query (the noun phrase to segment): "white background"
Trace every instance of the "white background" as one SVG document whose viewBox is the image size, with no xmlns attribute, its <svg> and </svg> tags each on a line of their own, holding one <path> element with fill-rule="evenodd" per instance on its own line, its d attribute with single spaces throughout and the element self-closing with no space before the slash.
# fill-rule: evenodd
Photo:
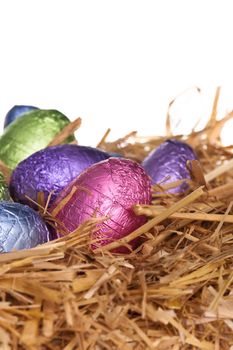
<svg viewBox="0 0 233 350">
<path fill-rule="evenodd" d="M 78 116 L 83 117 L 83 126 L 77 134 L 80 143 L 95 145 L 101 138 L 108 127 L 112 129 L 109 139 L 121 136 L 135 129 L 141 134 L 148 135 L 163 134 L 167 107 L 170 100 L 186 89 L 187 91 L 177 102 L 173 112 L 175 123 L 181 118 L 181 122 L 178 129 L 183 132 L 194 125 L 198 119 L 209 116 L 216 86 L 220 84 L 223 88 L 219 109 L 221 116 L 228 110 L 233 109 L 233 48 L 232 1 L 184 0 L 140 0 L 95 1 L 61 0 L 1 0 L 0 5 L 0 108 L 1 124 L 8 110 L 15 104 L 30 104 L 43 108 L 53 108 L 58 109 L 72 119 Z M 228 142 L 233 142 L 233 125 L 227 129 Z M 202 95 L 195 93 L 194 85 L 202 89 Z"/>
</svg>

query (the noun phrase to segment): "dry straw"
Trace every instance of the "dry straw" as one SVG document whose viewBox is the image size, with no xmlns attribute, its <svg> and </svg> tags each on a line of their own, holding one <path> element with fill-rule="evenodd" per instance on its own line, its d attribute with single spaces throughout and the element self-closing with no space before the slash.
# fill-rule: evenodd
<svg viewBox="0 0 233 350">
<path fill-rule="evenodd" d="M 220 131 L 225 122 L 233 116 L 232 111 L 220 121 L 216 119 L 217 104 L 220 91 L 218 87 L 209 121 L 204 129 L 186 136 L 173 136 L 168 113 L 167 125 L 169 137 L 174 137 L 185 140 L 195 148 L 200 161 L 188 164 L 193 179 L 189 182 L 192 190 L 181 197 L 165 193 L 155 194 L 164 189 L 160 185 L 154 188 L 153 203 L 149 206 L 136 205 L 134 209 L 137 214 L 144 214 L 148 216 L 148 222 L 123 240 L 112 243 L 93 253 L 89 249 L 89 233 L 93 231 L 100 219 L 93 218 L 70 235 L 27 251 L 19 251 L 0 255 L 0 349 L 83 350 L 112 350 L 117 349 L 132 350 L 157 349 L 164 350 L 192 349 L 215 350 L 233 349 L 233 163 L 232 159 L 233 147 L 222 147 L 219 140 Z M 164 141 L 165 137 L 140 137 L 134 132 L 112 143 L 106 141 L 109 129 L 98 145 L 107 151 L 118 152 L 124 156 L 140 161 L 155 147 Z M 126 256 L 110 254 L 111 249 L 127 242 L 142 233 L 147 239 L 140 248 Z M 64 138 L 59 134 L 59 140 Z"/>
</svg>

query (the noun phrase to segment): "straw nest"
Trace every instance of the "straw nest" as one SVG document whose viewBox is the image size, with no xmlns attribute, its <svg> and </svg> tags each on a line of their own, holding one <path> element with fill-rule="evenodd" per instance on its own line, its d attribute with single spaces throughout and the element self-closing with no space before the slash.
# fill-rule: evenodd
<svg viewBox="0 0 233 350">
<path fill-rule="evenodd" d="M 164 193 L 158 196 L 154 187 L 153 203 L 149 206 L 134 206 L 135 213 L 148 215 L 148 222 L 123 240 L 115 242 L 93 252 L 89 250 L 89 231 L 94 230 L 98 219 L 93 218 L 70 235 L 31 250 L 14 252 L 0 255 L 0 349 L 58 350 L 87 349 L 105 350 L 122 349 L 126 350 L 155 349 L 201 349 L 206 350 L 233 349 L 233 172 L 232 147 L 222 147 L 219 141 L 220 130 L 224 123 L 233 116 L 232 111 L 221 120 L 216 121 L 216 112 L 219 90 L 217 89 L 211 116 L 205 128 L 185 137 L 180 135 L 175 137 L 185 140 L 194 147 L 199 157 L 200 162 L 194 161 L 188 165 L 192 178 L 190 182 L 191 190 L 182 197 Z M 140 161 L 152 149 L 164 141 L 165 137 L 139 138 L 135 132 L 111 144 L 105 140 L 109 130 L 98 145 L 103 149 L 121 153 L 125 156 Z M 135 251 L 126 256 L 110 254 L 110 250 L 115 247 L 127 243 L 133 238 L 142 234 L 147 237 L 147 241 Z M 167 120 L 167 137 L 171 136 L 169 114 Z"/>
</svg>

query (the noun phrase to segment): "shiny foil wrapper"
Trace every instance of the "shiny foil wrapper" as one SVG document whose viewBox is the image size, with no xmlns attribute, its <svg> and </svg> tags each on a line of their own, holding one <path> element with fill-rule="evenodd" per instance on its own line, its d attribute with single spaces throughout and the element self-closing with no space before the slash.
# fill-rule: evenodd
<svg viewBox="0 0 233 350">
<path fill-rule="evenodd" d="M 94 165 L 93 165 L 85 171 L 66 188 L 57 199 L 52 208 L 52 211 L 60 201 L 66 197 L 75 186 L 77 190 L 66 204 L 62 208 L 55 217 L 66 227 L 69 232 L 74 231 L 78 226 L 92 217 L 108 217 L 105 221 L 97 226 L 97 231 L 90 237 L 95 241 L 92 245 L 92 249 L 105 245 L 122 237 L 126 236 L 146 222 L 146 217 L 142 216 L 136 216 L 131 207 L 136 204 L 149 204 L 151 200 L 151 183 L 149 178 L 140 165 L 133 161 L 127 159 L 111 158 Z M 128 249 L 124 247 L 120 247 L 113 251 L 119 253 L 129 253 Z M 133 249 L 141 242 L 139 237 L 131 243 Z"/>
<path fill-rule="evenodd" d="M 16 249 L 16 250 L 27 249 L 31 248 L 48 241 L 50 237 L 50 235 L 47 227 L 40 216 L 32 209 L 27 206 L 17 203 L 1 201 L 0 204 L 0 253 L 9 252 Z"/>
<path fill-rule="evenodd" d="M 93 164 L 109 158 L 109 154 L 98 149 L 90 147 L 77 145 L 70 145 L 66 144 L 52 147 L 48 147 L 33 154 L 18 165 L 12 174 L 9 187 L 12 198 L 16 201 L 27 204 L 31 206 L 35 206 L 32 201 L 28 200 L 26 196 L 30 197 L 33 201 L 38 202 L 38 193 L 43 191 L 45 202 L 46 202 L 49 194 L 52 193 L 49 205 L 51 205 L 65 186 L 66 186 L 84 170 Z"/>
<path fill-rule="evenodd" d="M 197 159 L 196 155 L 192 149 L 189 145 L 183 142 L 175 140 L 168 140 L 160 145 L 160 146 L 150 153 L 141 164 L 147 173 L 151 178 L 153 184 L 164 184 L 174 182 L 178 180 L 186 179 L 190 179 L 190 175 L 186 166 L 188 160 L 193 160 Z M 174 188 L 168 190 L 165 192 L 174 193 L 182 193 L 188 189 L 188 184 L 185 182 Z"/>
<path fill-rule="evenodd" d="M 54 110 L 35 110 L 31 112 L 23 115 L 8 126 L 0 138 L 0 158 L 10 169 L 14 169 L 17 165 L 20 162 L 35 152 L 46 147 L 61 130 L 70 122 L 67 117 L 58 111 Z M 69 137 L 68 142 L 74 138 L 70 138 Z"/>
<path fill-rule="evenodd" d="M 9 110 L 5 118 L 4 123 L 4 128 L 5 128 L 10 124 L 16 119 L 20 117 L 24 114 L 32 111 L 38 109 L 37 107 L 26 105 L 15 105 L 14 107 Z"/>
</svg>

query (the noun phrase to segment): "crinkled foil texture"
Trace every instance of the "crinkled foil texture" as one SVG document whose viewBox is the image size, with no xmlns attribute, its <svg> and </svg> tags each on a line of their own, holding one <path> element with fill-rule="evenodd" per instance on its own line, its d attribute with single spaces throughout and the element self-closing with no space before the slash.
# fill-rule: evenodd
<svg viewBox="0 0 233 350">
<path fill-rule="evenodd" d="M 37 213 L 32 209 L 27 206 L 18 203 L 6 202 L 2 201 L 4 202 L 0 202 L 0 253 L 8 252 L 14 249 L 18 250 L 31 248 L 48 241 L 50 237 L 48 229 L 43 221 Z"/>
<path fill-rule="evenodd" d="M 61 130 L 69 123 L 69 119 L 61 113 L 55 110 L 36 110 L 25 114 L 17 119 L 6 128 L 0 139 L 0 158 L 9 168 L 14 169 L 17 165 L 20 162 L 35 152 L 46 147 Z"/>
<path fill-rule="evenodd" d="M 172 182 L 183 179 L 189 179 L 190 175 L 187 169 L 186 164 L 188 160 L 193 160 L 197 159 L 195 154 L 191 147 L 187 144 L 183 142 L 175 140 L 168 140 L 160 145 L 160 146 L 150 153 L 146 159 L 141 164 L 151 178 L 153 184 L 163 184 Z M 172 193 L 176 193 L 183 192 L 188 189 L 188 183 L 182 183 L 182 184 L 174 188 L 166 191 Z"/>
<path fill-rule="evenodd" d="M 47 148 L 35 153 L 20 163 L 13 172 L 10 183 L 10 194 L 14 200 L 33 206 L 33 202 L 27 199 L 26 195 L 37 202 L 38 196 L 38 192 L 43 192 L 45 196 L 45 201 L 47 200 L 49 193 L 53 191 L 49 204 L 51 205 L 63 188 L 67 185 L 84 170 L 93 164 L 106 159 L 110 157 L 107 153 L 92 147 L 66 144 Z"/>
<path fill-rule="evenodd" d="M 111 242 L 123 237 L 127 235 L 146 222 L 145 216 L 137 216 L 133 213 L 132 206 L 135 204 L 149 204 L 151 200 L 151 182 L 142 167 L 135 162 L 127 159 L 111 158 L 92 166 L 82 173 L 57 199 L 53 208 L 76 186 L 77 190 L 68 202 L 63 207 L 56 217 L 65 225 L 69 232 L 73 231 L 82 223 L 94 216 L 99 217 L 108 217 L 105 221 L 98 225 L 97 231 L 93 234 L 92 239 L 99 241 L 91 245 L 93 249 Z M 127 248 L 121 247 L 115 251 L 122 253 L 128 252 Z M 134 249 L 140 241 L 137 239 L 130 243 Z"/>
</svg>

